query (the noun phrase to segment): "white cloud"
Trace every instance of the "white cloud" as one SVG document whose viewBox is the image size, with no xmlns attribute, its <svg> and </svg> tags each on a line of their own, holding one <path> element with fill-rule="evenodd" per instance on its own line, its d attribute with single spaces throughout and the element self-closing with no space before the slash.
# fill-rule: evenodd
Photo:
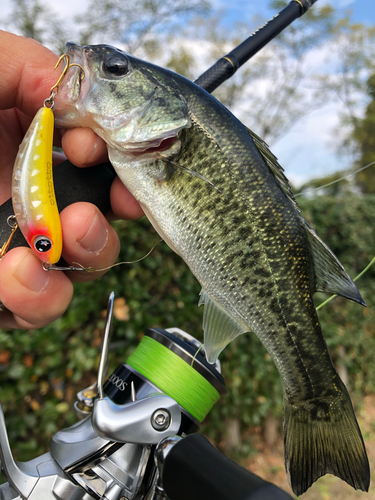
<svg viewBox="0 0 375 500">
<path fill-rule="evenodd" d="M 351 164 L 350 159 L 338 158 L 336 152 L 337 142 L 333 139 L 335 130 L 339 124 L 339 120 L 340 104 L 331 104 L 318 110 L 303 118 L 284 136 L 271 148 L 278 158 L 286 173 L 289 178 L 299 186 L 311 178 L 325 176 L 339 169 L 348 168 Z"/>
</svg>

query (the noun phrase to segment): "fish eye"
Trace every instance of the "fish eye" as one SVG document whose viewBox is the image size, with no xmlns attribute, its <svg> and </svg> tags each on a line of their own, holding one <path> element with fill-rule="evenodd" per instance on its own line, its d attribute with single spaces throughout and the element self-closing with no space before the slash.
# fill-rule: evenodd
<svg viewBox="0 0 375 500">
<path fill-rule="evenodd" d="M 124 55 L 118 54 L 110 54 L 104 59 L 103 64 L 103 69 L 105 73 L 109 73 L 114 76 L 123 76 L 128 73 L 129 69 L 128 60 Z"/>
<path fill-rule="evenodd" d="M 43 253 L 48 252 L 52 247 L 52 242 L 48 237 L 41 235 L 39 236 L 38 236 L 34 239 L 33 244 L 34 247 L 38 252 Z"/>
</svg>

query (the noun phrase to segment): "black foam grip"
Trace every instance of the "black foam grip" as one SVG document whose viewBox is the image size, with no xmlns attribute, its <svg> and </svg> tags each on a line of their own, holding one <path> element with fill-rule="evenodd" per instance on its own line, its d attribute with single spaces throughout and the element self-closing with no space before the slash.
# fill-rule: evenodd
<svg viewBox="0 0 375 500">
<path fill-rule="evenodd" d="M 110 163 L 109 162 L 92 167 L 86 168 L 78 168 L 68 161 L 66 161 L 53 168 L 54 182 L 57 204 L 60 211 L 74 202 L 83 201 L 95 204 L 104 215 L 110 210 L 110 187 L 116 175 Z M 0 206 L 0 248 L 8 238 L 11 230 L 7 223 L 8 217 L 14 214 L 11 199 Z M 28 246 L 20 230 L 17 230 L 10 246 L 10 249 L 18 246 Z"/>
<path fill-rule="evenodd" d="M 292 500 L 291 496 L 276 486 L 263 480 L 258 476 L 243 468 L 228 458 L 214 447 L 205 437 L 199 434 L 192 434 L 175 444 L 166 457 L 163 469 L 163 487 L 170 500 Z"/>
</svg>

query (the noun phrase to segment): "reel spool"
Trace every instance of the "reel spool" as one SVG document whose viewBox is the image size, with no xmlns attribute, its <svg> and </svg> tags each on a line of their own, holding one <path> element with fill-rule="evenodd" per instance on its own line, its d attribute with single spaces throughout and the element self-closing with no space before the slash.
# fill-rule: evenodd
<svg viewBox="0 0 375 500">
<path fill-rule="evenodd" d="M 202 344 L 189 334 L 177 328 L 167 330 L 153 328 L 147 330 L 140 343 L 125 363 L 120 365 L 109 377 L 104 386 L 104 394 L 117 404 L 124 404 L 132 401 L 132 384 L 135 390 L 136 399 L 140 399 L 154 392 L 163 392 L 177 401 L 182 410 L 183 416 L 180 429 L 178 434 L 189 434 L 198 430 L 201 423 L 212 407 L 221 396 L 226 393 L 225 383 L 220 371 L 219 361 L 213 365 L 208 363 L 204 355 Z"/>
</svg>

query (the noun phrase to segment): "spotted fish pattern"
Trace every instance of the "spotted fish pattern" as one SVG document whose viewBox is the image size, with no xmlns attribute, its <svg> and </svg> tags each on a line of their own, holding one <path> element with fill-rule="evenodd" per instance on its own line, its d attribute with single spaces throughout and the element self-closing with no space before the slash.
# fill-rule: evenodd
<svg viewBox="0 0 375 500">
<path fill-rule="evenodd" d="M 78 94 L 78 75 L 59 92 L 60 103 L 56 118 L 61 127 L 88 125 L 107 142 L 110 159 L 119 177 L 140 203 L 151 222 L 170 247 L 183 258 L 202 286 L 200 304 L 204 304 L 204 341 L 208 360 L 213 363 L 226 345 L 240 334 L 251 331 L 259 337 L 272 357 L 280 374 L 284 392 L 284 435 L 286 471 L 295 494 L 300 495 L 319 477 L 330 472 L 342 478 L 355 488 L 367 490 L 369 485 L 369 465 L 363 441 L 347 391 L 331 362 L 312 298 L 314 291 L 337 293 L 364 305 L 360 292 L 338 260 L 302 217 L 282 169 L 266 144 L 240 122 L 212 96 L 181 76 L 132 57 L 112 47 L 103 45 L 82 47 L 68 43 L 66 50 L 76 63 L 83 65 L 86 77 Z"/>
</svg>

